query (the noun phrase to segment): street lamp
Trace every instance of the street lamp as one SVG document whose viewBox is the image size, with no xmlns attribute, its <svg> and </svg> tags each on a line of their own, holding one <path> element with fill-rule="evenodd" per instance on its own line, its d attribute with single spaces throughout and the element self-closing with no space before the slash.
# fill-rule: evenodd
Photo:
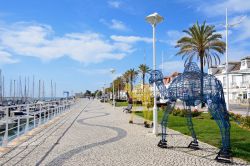
<svg viewBox="0 0 250 166">
<path fill-rule="evenodd" d="M 105 83 L 103 89 L 104 91 L 103 100 L 105 104 L 106 96 L 106 92 L 105 88 L 106 84 Z"/>
<path fill-rule="evenodd" d="M 155 37 L 155 33 L 156 25 L 161 22 L 163 21 L 163 17 L 161 16 L 157 13 L 152 13 L 154 14 L 151 14 L 146 17 L 146 21 L 152 25 L 153 31 L 153 70 L 156 70 L 156 58 L 155 41 L 156 43 Z M 154 122 L 153 130 L 153 134 L 157 135 L 158 133 L 157 122 L 158 124 L 157 119 L 158 113 L 157 113 L 156 96 L 156 86 L 155 82 L 153 86 L 154 90 L 154 99 L 153 116 L 153 124 Z"/>
<path fill-rule="evenodd" d="M 115 109 L 115 105 L 114 92 L 114 79 L 113 82 L 113 96 L 112 94 L 113 102 L 113 109 Z M 115 73 L 115 69 L 112 68 L 110 71 L 113 75 Z"/>
<path fill-rule="evenodd" d="M 237 25 L 241 23 L 245 17 L 241 17 L 239 21 L 233 24 L 228 24 L 228 16 L 227 7 L 226 10 L 226 26 L 225 24 L 226 32 L 225 30 L 226 36 L 225 34 L 226 38 L 226 52 L 225 50 L 226 56 L 225 55 L 226 59 L 226 67 L 225 65 L 226 71 L 226 95 L 227 93 L 226 102 L 227 109 L 228 111 L 230 110 L 229 99 L 229 81 L 228 66 L 228 29 Z"/>
</svg>

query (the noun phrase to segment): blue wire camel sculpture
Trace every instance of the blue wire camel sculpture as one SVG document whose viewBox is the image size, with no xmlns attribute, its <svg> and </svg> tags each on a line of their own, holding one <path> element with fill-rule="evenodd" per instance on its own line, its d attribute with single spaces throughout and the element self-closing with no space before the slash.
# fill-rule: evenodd
<svg viewBox="0 0 250 166">
<path fill-rule="evenodd" d="M 187 122 L 188 128 L 191 133 L 193 139 L 188 147 L 195 149 L 199 149 L 196 134 L 193 127 L 191 111 L 191 106 L 196 106 L 203 102 L 207 104 L 209 111 L 219 127 L 222 139 L 222 146 L 218 154 L 215 159 L 218 161 L 227 162 L 231 162 L 231 156 L 230 133 L 230 129 L 229 114 L 226 108 L 222 84 L 215 76 L 204 73 L 202 74 L 199 68 L 196 63 L 192 62 L 186 65 L 183 73 L 175 78 L 167 89 L 163 83 L 163 74 L 158 70 L 154 70 L 150 72 L 149 84 L 155 83 L 160 93 L 162 98 L 167 99 L 167 106 L 165 111 L 161 122 L 162 132 L 162 137 L 158 145 L 159 147 L 163 148 L 167 148 L 166 130 L 168 123 L 168 117 L 174 108 L 177 98 L 183 102 L 184 109 L 186 112 Z M 201 88 L 201 82 L 204 85 Z"/>
</svg>

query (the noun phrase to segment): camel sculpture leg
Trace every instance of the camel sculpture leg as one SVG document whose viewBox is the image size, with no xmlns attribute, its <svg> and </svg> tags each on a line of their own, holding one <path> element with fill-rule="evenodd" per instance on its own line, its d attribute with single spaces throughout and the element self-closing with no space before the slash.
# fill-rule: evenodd
<svg viewBox="0 0 250 166">
<path fill-rule="evenodd" d="M 192 119 L 191 106 L 185 106 L 184 104 L 184 108 L 186 112 L 187 124 L 189 130 L 191 134 L 193 139 L 188 146 L 188 148 L 196 149 L 200 149 L 197 147 L 199 146 L 198 143 L 197 138 L 193 125 Z"/>
<path fill-rule="evenodd" d="M 165 109 L 163 117 L 161 122 L 162 132 L 162 137 L 158 144 L 159 147 L 163 148 L 167 148 L 167 142 L 166 138 L 167 134 L 166 131 L 168 123 L 168 119 L 169 115 L 173 110 L 175 106 L 175 102 L 171 103 L 172 102 L 168 102 L 167 105 L 166 109 Z"/>
<path fill-rule="evenodd" d="M 209 111 L 213 117 L 217 124 L 220 129 L 220 131 L 222 139 L 222 146 L 218 154 L 215 159 L 218 161 L 227 162 L 231 162 L 231 158 L 232 156 L 231 152 L 230 137 L 230 128 L 229 115 L 226 108 L 225 102 L 221 101 L 222 100 L 218 97 L 214 97 L 212 100 L 208 100 L 208 105 Z"/>
</svg>

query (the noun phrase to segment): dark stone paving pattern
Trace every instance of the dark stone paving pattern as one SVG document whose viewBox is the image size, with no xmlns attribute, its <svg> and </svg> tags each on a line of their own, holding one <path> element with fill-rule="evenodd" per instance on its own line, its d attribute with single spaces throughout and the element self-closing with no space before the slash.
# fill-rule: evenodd
<svg viewBox="0 0 250 166">
<path fill-rule="evenodd" d="M 102 127 L 107 128 L 116 132 L 117 132 L 117 136 L 114 137 L 107 140 L 101 141 L 102 142 L 98 142 L 91 144 L 82 146 L 71 150 L 63 154 L 62 154 L 51 161 L 48 165 L 50 166 L 59 165 L 63 165 L 63 164 L 65 160 L 69 160 L 71 157 L 88 149 L 93 148 L 97 146 L 105 145 L 106 144 L 118 141 L 123 138 L 126 137 L 127 133 L 125 130 L 121 129 L 122 128 L 108 126 L 95 124 L 89 124 L 85 122 L 84 121 L 88 119 L 91 119 L 106 116 L 111 115 L 108 113 L 98 112 L 94 112 L 94 114 L 99 114 L 101 113 L 102 115 L 90 117 L 90 118 L 81 119 L 77 120 L 77 122 L 83 125 L 98 127 Z M 84 111 L 87 112 L 89 111 Z"/>
<path fill-rule="evenodd" d="M 225 165 L 214 161 L 218 149 L 210 145 L 200 142 L 200 150 L 194 150 L 186 148 L 192 139 L 191 138 L 173 130 L 168 130 L 168 145 L 173 147 L 168 149 L 163 149 L 156 147 L 160 137 L 156 137 L 151 133 L 152 129 L 145 129 L 143 126 L 143 120 L 137 117 L 134 121 L 137 124 L 129 125 L 130 114 L 123 113 L 121 108 L 117 108 L 113 110 L 112 106 L 106 103 L 100 103 L 97 101 L 82 100 L 72 111 L 59 118 L 61 119 L 42 131 L 33 138 L 24 143 L 14 150 L 3 156 L 0 161 L 0 165 L 60 165 L 109 166 L 121 166 L 125 165 L 140 166 L 155 165 L 159 166 L 174 165 L 181 166 L 186 165 L 190 166 L 195 165 L 199 166 L 206 165 L 212 166 Z M 234 165 L 247 165 L 246 162 L 239 159 L 234 159 Z"/>
</svg>

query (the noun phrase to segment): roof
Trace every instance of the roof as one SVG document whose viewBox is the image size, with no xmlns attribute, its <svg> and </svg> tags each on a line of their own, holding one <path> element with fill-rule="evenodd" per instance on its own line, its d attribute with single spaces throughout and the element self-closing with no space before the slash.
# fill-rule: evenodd
<svg viewBox="0 0 250 166">
<path fill-rule="evenodd" d="M 213 74 L 221 74 L 222 72 L 222 68 L 218 68 L 218 70 L 216 71 L 217 72 Z"/>
<path fill-rule="evenodd" d="M 250 56 L 247 56 L 241 59 L 242 60 L 246 60 L 244 59 L 250 60 Z"/>
<path fill-rule="evenodd" d="M 175 77 L 181 74 L 182 73 L 176 72 L 175 72 L 169 77 Z"/>
<path fill-rule="evenodd" d="M 172 80 L 172 79 L 181 74 L 182 73 L 176 72 L 173 73 L 169 76 L 165 76 L 163 79 L 164 84 L 169 84 Z"/>
<path fill-rule="evenodd" d="M 232 69 L 231 71 L 236 71 L 240 70 L 241 64 L 242 63 L 237 63 Z"/>
</svg>

